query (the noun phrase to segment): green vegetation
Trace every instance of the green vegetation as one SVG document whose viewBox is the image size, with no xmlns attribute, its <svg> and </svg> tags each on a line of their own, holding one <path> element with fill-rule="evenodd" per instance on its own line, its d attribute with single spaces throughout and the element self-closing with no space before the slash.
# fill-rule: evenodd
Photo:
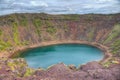
<svg viewBox="0 0 120 80">
<path fill-rule="evenodd" d="M 42 23 L 40 19 L 34 19 L 33 22 L 34 26 L 35 24 L 37 34 L 40 36 L 41 32 L 40 29 L 42 25 Z"/>
<path fill-rule="evenodd" d="M 34 72 L 34 70 L 30 68 L 27 68 L 26 73 L 25 71 L 24 77 L 31 76 Z"/>
<path fill-rule="evenodd" d="M 69 15 L 64 15 L 64 19 L 72 20 L 77 21 L 78 21 L 80 17 L 78 16 L 80 15 L 75 14 L 77 15 L 73 15 L 67 16 Z"/>
<path fill-rule="evenodd" d="M 47 29 L 47 33 L 48 31 L 51 35 L 52 34 L 56 32 L 56 29 L 53 27 L 48 27 Z"/>
<path fill-rule="evenodd" d="M 53 25 L 52 22 L 46 21 L 47 28 L 46 31 L 51 34 L 57 33 L 56 32 L 57 30 L 56 29 Z"/>
<path fill-rule="evenodd" d="M 5 42 L 1 40 L 0 41 L 0 51 L 4 50 L 8 50 L 10 46 L 11 48 L 12 44 L 9 42 Z"/>
<path fill-rule="evenodd" d="M 29 41 L 24 41 L 20 44 L 23 45 L 29 45 Z"/>
<path fill-rule="evenodd" d="M 10 41 L 6 41 L 2 40 L 1 35 L 2 37 L 3 32 L 0 28 L 0 51 L 6 50 L 10 50 L 9 49 L 12 45 Z"/>
<path fill-rule="evenodd" d="M 8 62 L 7 64 L 11 69 L 13 72 L 15 70 L 15 66 L 20 64 L 16 63 L 18 64 L 12 62 Z"/>
<path fill-rule="evenodd" d="M 88 34 L 88 37 L 89 41 L 93 41 L 92 40 L 94 36 L 94 32 L 96 30 L 93 28 L 92 27 Z"/>
<path fill-rule="evenodd" d="M 10 69 L 14 72 L 16 72 L 16 75 L 21 77 L 22 76 L 27 76 L 31 75 L 34 71 L 31 69 L 27 68 L 27 66 L 26 62 L 22 59 L 12 59 L 10 60 L 6 63 L 9 68 L 10 66 Z M 24 70 L 23 71 L 23 69 L 24 69 Z"/>
<path fill-rule="evenodd" d="M 28 24 L 28 22 L 26 18 L 25 17 L 20 20 L 20 25 L 23 26 L 27 26 Z"/>
<path fill-rule="evenodd" d="M 112 49 L 111 49 L 113 54 L 119 53 L 116 55 L 120 56 L 120 52 L 119 54 L 120 50 L 120 40 L 116 40 L 112 45 Z"/>
<path fill-rule="evenodd" d="M 118 62 L 115 58 L 111 58 L 111 59 L 104 63 L 102 63 L 103 66 L 108 68 L 110 65 L 115 64 L 119 64 L 119 60 Z"/>
<path fill-rule="evenodd" d="M 33 22 L 36 28 L 37 27 L 41 27 L 42 23 L 40 19 L 34 19 Z"/>
<path fill-rule="evenodd" d="M 104 43 L 108 43 L 109 42 L 115 38 L 120 35 L 120 24 L 116 24 L 118 25 L 115 25 L 111 32 L 108 36 L 108 37 L 104 42 Z"/>
<path fill-rule="evenodd" d="M 69 29 L 69 26 L 68 28 L 67 24 L 62 25 L 65 26 L 63 28 L 66 33 Z"/>
<path fill-rule="evenodd" d="M 2 30 L 0 28 L 0 37 L 2 34 Z"/>
<path fill-rule="evenodd" d="M 10 16 L 8 16 L 7 20 L 6 18 L 6 23 L 11 26 L 12 26 L 14 25 L 12 24 L 16 22 L 16 17 L 12 15 Z"/>
<path fill-rule="evenodd" d="M 109 61 L 108 61 L 104 63 L 103 66 L 108 68 L 112 63 Z"/>
<path fill-rule="evenodd" d="M 94 16 L 90 14 L 88 14 L 86 18 L 87 21 L 93 21 L 94 20 Z"/>
<path fill-rule="evenodd" d="M 16 44 L 17 45 L 21 44 L 20 43 L 19 34 L 18 29 L 18 25 L 15 21 L 13 24 L 13 29 L 12 27 L 13 31 L 13 35 L 14 41 Z"/>
<path fill-rule="evenodd" d="M 80 40 L 85 40 L 93 42 L 95 41 L 106 45 L 110 47 L 112 53 L 115 55 L 117 54 L 120 55 L 120 33 L 120 23 L 118 23 L 119 21 L 119 14 L 118 17 L 111 15 L 93 15 L 95 14 L 79 15 L 74 14 L 68 15 L 57 15 L 39 14 L 11 14 L 13 15 L 8 15 L 0 17 L 0 39 L 0 50 L 11 50 L 15 48 L 13 47 L 20 46 L 25 46 L 33 44 L 35 44 L 40 41 L 40 42 L 46 40 L 46 41 L 53 40 L 62 40 L 59 38 L 63 38 L 62 39 L 67 36 L 71 36 L 68 38 L 71 39 L 75 36 L 75 39 Z M 117 24 L 113 26 L 112 26 L 109 23 L 113 24 Z M 63 31 L 65 34 L 65 35 L 62 33 Z M 51 35 L 46 35 L 46 34 L 50 34 Z M 85 25 L 86 27 L 85 29 L 84 27 Z M 95 27 L 90 27 L 93 26 Z M 20 28 L 20 33 L 19 31 Z M 75 29 L 77 30 L 72 30 Z M 100 23 L 99 21 L 100 19 Z M 105 22 L 106 20 L 106 24 Z M 114 20 L 114 23 L 113 22 Z M 83 26 L 83 29 L 82 27 Z M 103 27 L 100 27 L 101 26 Z"/>
</svg>

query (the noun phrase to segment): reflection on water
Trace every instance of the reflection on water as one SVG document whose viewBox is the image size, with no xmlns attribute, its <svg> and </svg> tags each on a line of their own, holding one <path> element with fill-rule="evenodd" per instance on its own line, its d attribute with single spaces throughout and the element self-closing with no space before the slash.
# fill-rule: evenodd
<svg viewBox="0 0 120 80">
<path fill-rule="evenodd" d="M 12 13 L 23 13 L 27 12 L 32 13 L 43 12 L 53 14 L 78 14 L 95 13 L 106 13 L 104 14 L 113 13 L 119 13 L 120 11 L 120 0 L 0 0 L 0 15 L 2 15 Z"/>
</svg>

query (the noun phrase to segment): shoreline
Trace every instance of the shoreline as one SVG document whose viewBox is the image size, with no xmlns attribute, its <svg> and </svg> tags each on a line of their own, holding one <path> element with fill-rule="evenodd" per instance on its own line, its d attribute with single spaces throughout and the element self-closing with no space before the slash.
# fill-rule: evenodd
<svg viewBox="0 0 120 80">
<path fill-rule="evenodd" d="M 105 62 L 109 60 L 112 56 L 112 54 L 110 52 L 108 47 L 103 45 L 96 42 L 81 41 L 75 40 L 64 40 L 62 41 L 51 41 L 41 42 L 41 43 L 29 46 L 18 47 L 16 48 L 12 51 L 7 52 L 7 51 L 2 53 L 1 51 L 0 53 L 3 55 L 0 55 L 0 57 L 2 57 L 11 58 L 17 54 L 20 54 L 18 53 L 29 49 L 40 47 L 51 45 L 60 44 L 66 44 L 64 43 L 68 44 L 71 43 L 75 44 L 73 43 L 78 44 L 84 44 L 93 46 L 98 48 L 103 51 L 104 57 L 103 59 L 98 62 Z"/>
</svg>

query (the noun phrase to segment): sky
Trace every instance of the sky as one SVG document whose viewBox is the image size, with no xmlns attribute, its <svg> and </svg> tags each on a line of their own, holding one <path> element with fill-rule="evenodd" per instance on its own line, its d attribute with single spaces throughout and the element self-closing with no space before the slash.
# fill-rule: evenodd
<svg viewBox="0 0 120 80">
<path fill-rule="evenodd" d="M 104 14 L 109 14 L 120 13 L 120 0 L 0 0 L 0 15 L 4 15 L 14 13 L 40 13 L 57 14 L 83 14 L 94 13 L 101 14 L 99 13 Z"/>
</svg>

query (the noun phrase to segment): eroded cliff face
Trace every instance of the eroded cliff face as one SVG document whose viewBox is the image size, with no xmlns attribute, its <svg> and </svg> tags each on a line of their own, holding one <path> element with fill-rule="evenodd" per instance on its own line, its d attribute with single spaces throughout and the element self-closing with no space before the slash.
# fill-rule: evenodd
<svg viewBox="0 0 120 80">
<path fill-rule="evenodd" d="M 67 66 L 63 63 L 57 64 L 51 67 L 46 70 L 41 69 L 41 68 L 36 70 L 34 69 L 29 68 L 26 63 L 23 59 L 9 59 L 1 58 L 0 61 L 0 80 L 120 80 L 120 60 L 119 62 L 120 54 L 120 14 L 108 15 L 97 15 L 93 14 L 83 15 L 57 15 L 37 14 L 11 14 L 13 15 L 1 16 L 0 19 L 0 54 L 1 54 L 6 51 L 10 52 L 15 50 L 17 47 L 21 47 L 25 46 L 29 47 L 30 46 L 39 44 L 43 42 L 56 41 L 70 41 L 68 40 L 77 41 L 86 41 L 92 43 L 92 42 L 96 42 L 104 45 L 109 47 L 109 49 L 113 55 L 113 57 L 109 62 L 102 64 L 102 65 L 97 62 L 91 62 L 78 68 L 72 65 L 71 66 Z M 117 59 L 119 60 L 115 61 L 114 57 L 118 57 Z"/>
<path fill-rule="evenodd" d="M 93 42 L 97 42 L 104 45 L 109 47 L 112 53 L 113 53 L 118 56 L 120 56 L 120 14 L 108 15 L 91 14 L 85 15 L 57 15 L 39 14 L 11 14 L 13 15 L 1 16 L 0 19 L 0 51 L 10 51 L 8 52 L 15 50 L 15 48 L 19 46 L 19 47 L 24 46 L 29 46 L 37 44 L 43 42 L 54 41 L 71 40 L 75 40 Z"/>
</svg>

